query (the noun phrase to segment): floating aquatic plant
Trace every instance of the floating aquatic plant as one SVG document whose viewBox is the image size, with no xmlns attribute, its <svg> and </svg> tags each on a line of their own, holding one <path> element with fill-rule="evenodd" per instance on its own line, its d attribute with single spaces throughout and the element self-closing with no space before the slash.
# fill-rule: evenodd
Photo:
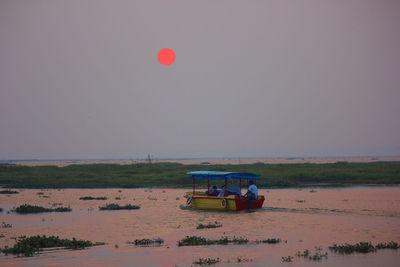
<svg viewBox="0 0 400 267">
<path fill-rule="evenodd" d="M 241 257 L 237 257 L 236 261 L 239 263 L 248 262 L 252 261 L 252 259 L 245 258 Z"/>
<path fill-rule="evenodd" d="M 18 255 L 31 256 L 36 253 L 39 253 L 42 249 L 47 248 L 52 248 L 56 247 L 72 249 L 84 249 L 84 248 L 96 245 L 103 245 L 103 242 L 93 243 L 87 240 L 78 240 L 74 238 L 72 240 L 68 239 L 61 239 L 57 236 L 50 236 L 48 237 L 45 235 L 42 236 L 38 235 L 37 236 L 25 237 L 27 236 L 22 236 L 16 239 L 16 244 L 12 247 L 6 247 L 2 249 L 2 252 L 6 254 L 13 254 Z"/>
<path fill-rule="evenodd" d="M 282 240 L 278 238 L 267 238 L 269 239 L 260 240 L 256 240 L 256 243 L 262 243 L 275 244 L 280 243 Z"/>
<path fill-rule="evenodd" d="M 1 189 L 0 194 L 18 194 L 19 192 L 18 191 L 8 190 L 2 190 Z"/>
<path fill-rule="evenodd" d="M 400 248 L 399 244 L 393 241 L 386 243 L 378 243 L 375 248 L 378 249 L 398 249 Z"/>
<path fill-rule="evenodd" d="M 199 258 L 199 259 L 193 262 L 193 264 L 201 265 L 204 266 L 209 265 L 213 265 L 220 262 L 221 260 L 219 258 L 213 259 L 215 258 Z"/>
<path fill-rule="evenodd" d="M 221 224 L 216 221 L 214 223 L 202 224 L 203 223 L 198 224 L 197 229 L 213 228 L 217 228 L 222 227 L 222 224 Z"/>
<path fill-rule="evenodd" d="M 150 239 L 144 238 L 146 239 L 137 239 L 133 242 L 130 242 L 128 241 L 129 244 L 135 244 L 137 246 L 146 246 L 157 245 L 161 245 L 164 241 L 163 239 L 159 238 Z"/>
<path fill-rule="evenodd" d="M 99 207 L 99 210 L 127 210 L 140 209 L 140 206 L 133 205 L 129 204 L 122 206 L 118 204 L 106 204 L 108 205 Z"/>
<path fill-rule="evenodd" d="M 335 252 L 343 254 L 351 254 L 356 252 L 363 253 L 375 252 L 376 250 L 376 248 L 369 242 L 360 242 L 358 243 L 353 245 L 349 244 L 339 245 L 335 244 L 328 248 Z"/>
<path fill-rule="evenodd" d="M 17 213 L 22 214 L 38 213 L 47 212 L 68 212 L 73 210 L 69 207 L 58 207 L 54 209 L 50 208 L 46 208 L 44 207 L 31 205 L 27 204 L 23 204 L 13 210 L 14 211 Z"/>
<path fill-rule="evenodd" d="M 289 255 L 290 256 L 283 256 L 282 258 L 282 262 L 292 262 L 294 258 L 295 257 L 293 257 Z"/>
<path fill-rule="evenodd" d="M 316 247 L 315 250 L 314 254 L 313 254 L 307 249 L 302 252 L 298 251 L 296 254 L 297 257 L 302 257 L 309 260 L 316 261 L 322 260 L 323 258 L 327 259 L 328 256 L 328 252 L 322 253 L 322 248 Z"/>
<path fill-rule="evenodd" d="M 210 245 L 226 245 L 230 243 L 237 244 L 244 244 L 249 242 L 249 240 L 245 238 L 241 237 L 235 237 L 232 239 L 227 238 L 229 237 L 220 237 L 222 238 L 216 240 L 208 239 L 202 237 L 196 236 L 187 236 L 179 241 L 178 242 L 178 246 L 189 246 Z"/>
<path fill-rule="evenodd" d="M 95 197 L 89 196 L 86 196 L 78 198 L 81 200 L 106 200 L 109 198 L 105 197 Z"/>
</svg>

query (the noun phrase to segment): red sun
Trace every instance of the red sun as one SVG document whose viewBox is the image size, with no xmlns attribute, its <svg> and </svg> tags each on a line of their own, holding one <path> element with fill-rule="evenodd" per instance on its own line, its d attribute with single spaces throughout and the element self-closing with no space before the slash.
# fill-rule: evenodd
<svg viewBox="0 0 400 267">
<path fill-rule="evenodd" d="M 168 48 L 164 48 L 160 50 L 158 54 L 158 60 L 160 63 L 160 64 L 168 66 L 169 65 L 173 64 L 175 60 L 175 54 L 173 50 Z"/>
</svg>

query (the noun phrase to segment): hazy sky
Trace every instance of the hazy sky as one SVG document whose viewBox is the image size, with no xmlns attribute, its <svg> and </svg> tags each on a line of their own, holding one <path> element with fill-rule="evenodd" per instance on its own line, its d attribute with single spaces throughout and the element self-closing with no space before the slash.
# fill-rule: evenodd
<svg viewBox="0 0 400 267">
<path fill-rule="evenodd" d="M 0 0 L 0 159 L 123 158 L 145 157 L 150 152 L 154 157 L 339 156 L 400 155 L 400 1 L 373 0 L 255 1 L 214 0 L 180 1 L 149 0 L 137 1 L 13 1 Z M 157 52 L 164 47 L 174 49 L 176 62 L 170 66 L 163 66 L 157 62 Z"/>
</svg>

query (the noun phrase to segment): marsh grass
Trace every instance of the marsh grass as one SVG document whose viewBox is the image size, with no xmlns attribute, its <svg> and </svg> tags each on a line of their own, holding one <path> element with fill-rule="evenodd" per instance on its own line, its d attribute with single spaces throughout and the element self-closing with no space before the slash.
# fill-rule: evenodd
<svg viewBox="0 0 400 267">
<path fill-rule="evenodd" d="M 222 227 L 222 224 L 221 224 L 216 221 L 214 223 L 210 223 L 206 224 L 199 223 L 196 229 L 202 229 L 217 228 Z"/>
<path fill-rule="evenodd" d="M 95 197 L 89 196 L 86 196 L 78 198 L 81 200 L 106 200 L 109 198 L 105 197 Z"/>
<path fill-rule="evenodd" d="M 130 165 L 106 164 L 87 164 L 71 165 L 63 167 L 51 166 L 35 166 L 31 167 L 18 165 L 14 166 L 0 165 L 0 184 L 15 188 L 110 188 L 121 187 L 126 188 L 161 187 L 165 186 L 172 187 L 188 187 L 192 186 L 192 181 L 185 173 L 194 170 L 210 170 L 208 165 L 185 165 L 177 163 L 158 163 L 148 164 L 138 163 Z M 335 186 L 359 184 L 400 184 L 400 162 L 347 163 L 339 162 L 340 163 L 322 164 L 268 164 L 258 163 L 254 164 L 220 165 L 213 165 L 213 171 L 234 171 L 260 173 L 261 179 L 257 184 L 258 188 L 275 187 L 296 187 L 322 185 L 330 185 Z M 199 181 L 198 186 L 207 188 L 207 181 Z"/>
<path fill-rule="evenodd" d="M 113 204 L 108 204 L 105 206 L 103 206 L 99 207 L 99 210 L 129 210 L 140 209 L 140 206 L 133 205 L 129 204 L 122 206 L 118 204 L 112 203 Z"/>
<path fill-rule="evenodd" d="M 27 204 L 23 204 L 12 210 L 15 212 L 19 214 L 27 214 L 49 212 L 69 212 L 73 210 L 69 207 L 59 207 L 52 209 L 54 208 L 46 208 L 44 207 L 31 205 Z"/>
<path fill-rule="evenodd" d="M 0 194 L 18 194 L 19 192 L 18 191 L 8 190 L 2 190 L 1 189 Z"/>
<path fill-rule="evenodd" d="M 57 236 L 50 236 L 48 237 L 45 235 L 42 236 L 38 235 L 37 236 L 25 237 L 27 236 L 22 236 L 16 239 L 16 244 L 12 247 L 6 247 L 2 249 L 2 252 L 7 255 L 8 254 L 21 255 L 28 256 L 32 256 L 36 253 L 38 253 L 45 248 L 57 248 L 78 249 L 82 249 L 96 245 L 101 245 L 105 244 L 101 242 L 97 243 L 93 243 L 87 240 L 78 240 L 74 237 L 72 240 L 68 239 L 61 239 Z"/>
</svg>

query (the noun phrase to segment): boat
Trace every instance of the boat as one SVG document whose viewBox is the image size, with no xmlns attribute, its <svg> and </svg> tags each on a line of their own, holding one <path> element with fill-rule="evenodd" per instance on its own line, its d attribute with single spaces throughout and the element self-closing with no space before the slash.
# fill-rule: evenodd
<svg viewBox="0 0 400 267">
<path fill-rule="evenodd" d="M 186 173 L 191 176 L 193 184 L 193 190 L 185 193 L 184 197 L 187 198 L 187 207 L 200 210 L 214 210 L 239 211 L 248 209 L 247 199 L 241 194 L 242 186 L 242 180 L 247 181 L 247 189 L 250 180 L 254 181 L 255 185 L 257 180 L 259 180 L 260 175 L 252 173 L 232 172 L 210 171 L 194 171 Z M 210 190 L 210 181 L 220 180 L 224 180 L 225 184 L 223 188 L 218 192 L 218 195 L 215 194 L 215 190 Z M 263 195 L 258 195 L 258 198 L 252 202 L 251 209 L 253 210 L 262 208 L 265 199 Z M 201 179 L 206 179 L 207 181 L 208 191 L 196 191 L 196 181 Z M 240 186 L 228 186 L 228 181 L 233 179 L 237 179 L 240 180 Z"/>
</svg>

